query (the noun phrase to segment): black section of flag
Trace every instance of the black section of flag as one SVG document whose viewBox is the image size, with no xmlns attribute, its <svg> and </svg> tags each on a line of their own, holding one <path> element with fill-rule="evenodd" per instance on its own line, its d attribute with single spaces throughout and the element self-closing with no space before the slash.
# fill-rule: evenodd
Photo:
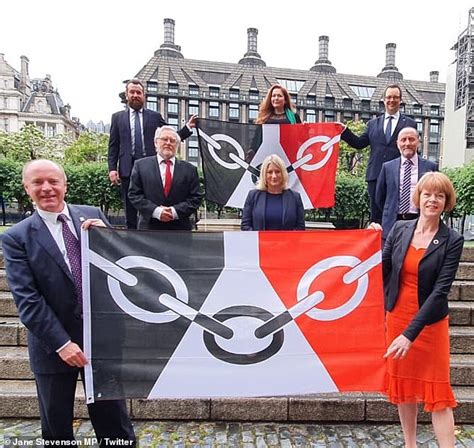
<svg viewBox="0 0 474 448">
<path fill-rule="evenodd" d="M 231 154 L 243 161 L 242 166 L 250 163 L 261 144 L 262 138 L 261 125 L 256 125 L 217 121 L 213 120 L 199 119 L 198 126 L 199 143 L 200 147 L 203 168 L 206 199 L 222 206 L 226 205 L 239 183 L 246 170 L 256 170 L 251 167 L 247 168 L 241 166 L 231 158 Z M 209 137 L 219 145 L 220 149 L 214 148 L 216 159 L 212 155 L 212 144 L 203 134 Z M 238 142 L 239 148 L 219 137 L 224 135 Z M 235 169 L 228 168 L 224 164 L 231 164 Z M 225 163 L 220 163 L 216 158 Z M 253 174 L 258 176 L 258 171 Z"/>
<path fill-rule="evenodd" d="M 117 304 L 110 291 L 109 284 L 111 277 L 99 267 L 90 264 L 90 276 L 91 336 L 93 379 L 95 400 L 126 398 L 146 398 L 190 325 L 190 320 L 181 316 L 172 322 L 160 323 L 146 322 L 123 311 Z M 135 256 L 151 258 L 168 266 L 180 276 L 187 288 L 189 295 L 188 305 L 195 310 L 199 310 L 224 267 L 223 233 L 164 232 L 122 231 L 107 229 L 91 229 L 89 237 L 89 249 L 115 264 L 125 257 Z M 121 282 L 120 289 L 129 301 L 141 309 L 154 313 L 170 311 L 157 300 L 161 294 L 166 293 L 175 298 L 176 292 L 170 281 L 166 269 L 160 274 L 139 264 L 135 268 L 126 269 L 139 280 L 136 286 L 127 286 Z"/>
</svg>

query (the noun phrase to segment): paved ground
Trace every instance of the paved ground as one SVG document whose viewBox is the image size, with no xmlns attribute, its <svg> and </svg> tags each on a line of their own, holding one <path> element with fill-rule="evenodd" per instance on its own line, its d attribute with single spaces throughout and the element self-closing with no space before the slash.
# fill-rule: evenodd
<svg viewBox="0 0 474 448">
<path fill-rule="evenodd" d="M 244 448 L 287 447 L 327 447 L 331 448 L 348 447 L 360 448 L 404 446 L 399 425 L 344 425 L 253 423 L 206 422 L 183 422 L 135 421 L 134 425 L 139 441 L 139 447 L 173 447 L 177 448 L 198 447 L 240 447 Z M 23 420 L 5 419 L 0 421 L 0 447 L 15 446 L 38 446 L 31 442 L 40 437 L 39 420 Z M 90 422 L 85 420 L 75 421 L 77 446 L 95 446 Z M 456 427 L 457 447 L 474 447 L 474 425 L 464 425 Z M 420 425 L 418 432 L 418 447 L 436 448 L 437 446 L 430 425 Z"/>
</svg>

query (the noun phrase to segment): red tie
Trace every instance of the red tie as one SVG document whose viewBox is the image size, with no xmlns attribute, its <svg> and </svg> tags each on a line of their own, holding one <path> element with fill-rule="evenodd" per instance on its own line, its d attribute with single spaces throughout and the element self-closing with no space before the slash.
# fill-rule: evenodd
<svg viewBox="0 0 474 448">
<path fill-rule="evenodd" d="M 172 181 L 171 164 L 172 164 L 171 160 L 165 160 L 164 163 L 166 164 L 165 177 L 164 193 L 166 197 L 168 196 L 171 188 Z"/>
</svg>

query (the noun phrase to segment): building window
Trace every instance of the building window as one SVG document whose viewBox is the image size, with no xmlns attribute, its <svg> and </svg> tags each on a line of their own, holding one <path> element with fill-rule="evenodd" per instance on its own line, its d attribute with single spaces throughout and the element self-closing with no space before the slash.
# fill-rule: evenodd
<svg viewBox="0 0 474 448">
<path fill-rule="evenodd" d="M 316 123 L 316 111 L 313 109 L 307 109 L 306 112 L 306 122 L 311 123 Z"/>
<path fill-rule="evenodd" d="M 239 120 L 240 116 L 240 109 L 239 104 L 235 103 L 230 103 L 229 106 L 229 119 L 232 120 Z"/>
<path fill-rule="evenodd" d="M 168 101 L 168 114 L 178 115 L 178 99 L 174 98 L 169 98 Z"/>
<path fill-rule="evenodd" d="M 420 114 L 421 116 L 422 112 L 422 105 L 416 104 L 414 105 L 413 106 L 413 113 L 416 114 Z"/>
<path fill-rule="evenodd" d="M 3 131 L 7 132 L 9 131 L 9 127 L 8 118 L 3 118 L 0 122 L 0 127 Z"/>
<path fill-rule="evenodd" d="M 238 100 L 240 97 L 240 93 L 239 89 L 236 89 L 234 88 L 229 90 L 229 98 L 231 99 Z"/>
<path fill-rule="evenodd" d="M 217 98 L 219 97 L 219 93 L 220 91 L 219 87 L 214 87 L 210 86 L 209 89 L 209 96 L 212 97 Z"/>
<path fill-rule="evenodd" d="M 249 122 L 252 123 L 257 119 L 258 115 L 258 106 L 256 105 L 249 105 Z"/>
<path fill-rule="evenodd" d="M 316 96 L 314 95 L 308 95 L 306 101 L 307 105 L 311 106 L 315 106 L 316 104 Z"/>
<path fill-rule="evenodd" d="M 366 112 L 362 112 L 360 116 L 361 122 L 362 120 L 365 124 L 367 122 L 372 118 L 370 114 Z"/>
<path fill-rule="evenodd" d="M 199 147 L 197 138 L 193 134 L 188 140 L 188 161 L 193 162 L 198 162 L 199 158 Z"/>
<path fill-rule="evenodd" d="M 189 100 L 188 113 L 188 115 L 199 115 L 199 101 L 197 100 Z"/>
<path fill-rule="evenodd" d="M 436 120 L 432 120 L 430 124 L 430 142 L 438 142 L 439 140 L 439 122 Z"/>
<path fill-rule="evenodd" d="M 52 124 L 48 124 L 47 127 L 47 137 L 54 137 L 56 134 L 56 125 Z"/>
<path fill-rule="evenodd" d="M 423 124 L 422 120 L 416 120 L 417 130 L 419 134 L 419 135 L 423 135 Z"/>
<path fill-rule="evenodd" d="M 354 117 L 352 112 L 347 110 L 343 112 L 343 115 L 344 121 L 354 120 Z"/>
<path fill-rule="evenodd" d="M 371 99 L 375 91 L 375 87 L 364 86 L 350 85 L 350 87 L 352 90 L 359 98 L 364 99 Z"/>
<path fill-rule="evenodd" d="M 259 101 L 259 91 L 254 89 L 253 89 L 249 91 L 249 100 L 252 101 Z"/>
<path fill-rule="evenodd" d="M 439 111 L 440 111 L 438 106 L 431 106 L 430 113 L 433 116 L 439 116 Z"/>
<path fill-rule="evenodd" d="M 325 97 L 325 107 L 328 108 L 334 108 L 335 103 L 335 99 L 332 97 Z"/>
<path fill-rule="evenodd" d="M 178 85 L 179 84 L 170 82 L 169 84 L 168 82 L 168 94 L 173 95 L 178 95 Z"/>
<path fill-rule="evenodd" d="M 219 103 L 217 102 L 210 102 L 209 105 L 209 117 L 212 118 L 216 118 L 218 119 L 220 114 L 219 113 Z"/>
<path fill-rule="evenodd" d="M 334 122 L 335 120 L 335 114 L 333 110 L 326 110 L 324 114 L 324 121 L 327 122 Z"/>
<path fill-rule="evenodd" d="M 436 161 L 437 162 L 439 158 L 439 143 L 429 143 L 428 155 L 428 159 L 432 161 Z"/>
<path fill-rule="evenodd" d="M 189 95 L 192 96 L 199 96 L 199 87 L 196 85 L 190 85 L 189 88 Z"/>
<path fill-rule="evenodd" d="M 379 101 L 379 109 L 378 109 L 380 113 L 384 113 L 385 111 L 385 105 L 383 101 Z"/>
<path fill-rule="evenodd" d="M 148 92 L 157 92 L 158 90 L 158 86 L 157 82 L 154 82 L 150 81 L 148 82 L 147 83 L 147 88 Z"/>
<path fill-rule="evenodd" d="M 352 109 L 353 105 L 353 102 L 351 98 L 344 98 L 343 101 L 343 108 L 346 109 Z"/>
<path fill-rule="evenodd" d="M 298 93 L 304 84 L 304 81 L 295 80 L 283 79 L 277 79 L 277 82 L 284 87 L 290 92 Z"/>
<path fill-rule="evenodd" d="M 169 123 L 167 124 L 175 128 L 175 130 L 178 130 L 178 123 L 179 125 L 178 118 L 176 117 L 172 117 L 168 116 L 167 122 Z"/>
<path fill-rule="evenodd" d="M 295 94 L 290 94 L 290 97 L 293 104 L 297 104 L 297 95 Z"/>
<path fill-rule="evenodd" d="M 362 100 L 361 103 L 361 110 L 364 111 L 370 111 L 370 101 L 368 100 Z"/>
<path fill-rule="evenodd" d="M 158 110 L 157 105 L 157 100 L 158 100 L 156 96 L 148 96 L 147 99 L 147 106 L 146 104 L 147 109 L 151 110 L 156 111 Z"/>
</svg>

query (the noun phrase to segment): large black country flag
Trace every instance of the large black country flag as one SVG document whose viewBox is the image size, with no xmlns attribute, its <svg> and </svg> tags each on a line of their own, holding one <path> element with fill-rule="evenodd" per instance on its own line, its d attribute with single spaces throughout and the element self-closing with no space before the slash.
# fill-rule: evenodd
<svg viewBox="0 0 474 448">
<path fill-rule="evenodd" d="M 206 198 L 220 205 L 243 208 L 248 191 L 254 188 L 259 175 L 262 162 L 269 154 L 277 154 L 283 159 L 289 175 L 289 187 L 300 193 L 305 209 L 333 207 L 335 199 L 335 178 L 338 160 L 340 134 L 344 131 L 342 125 L 335 123 L 255 125 L 200 119 L 198 125 L 198 131 L 204 175 Z"/>
<path fill-rule="evenodd" d="M 88 401 L 122 398 L 269 396 L 344 391 L 378 391 L 382 389 L 384 376 L 384 320 L 381 273 L 380 233 L 371 231 L 261 232 L 192 233 L 131 231 L 94 228 L 83 235 L 85 350 L 90 362 L 86 367 L 86 392 Z"/>
</svg>

